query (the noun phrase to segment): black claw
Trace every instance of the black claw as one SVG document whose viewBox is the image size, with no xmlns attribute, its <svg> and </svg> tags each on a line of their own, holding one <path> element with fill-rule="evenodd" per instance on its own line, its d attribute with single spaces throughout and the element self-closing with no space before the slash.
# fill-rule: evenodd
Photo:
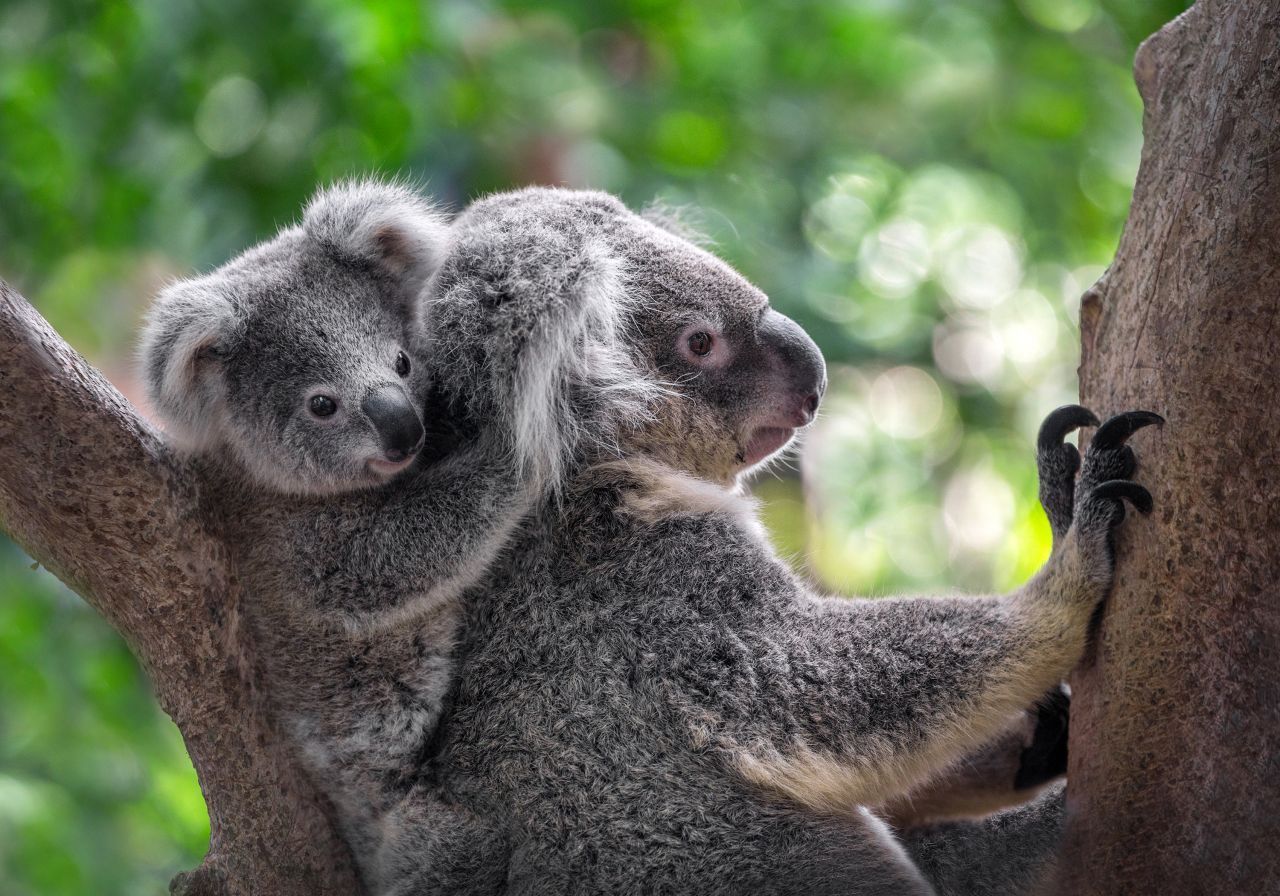
<svg viewBox="0 0 1280 896">
<path fill-rule="evenodd" d="M 1105 450 L 1114 448 L 1122 444 L 1139 429 L 1151 425 L 1163 425 L 1165 421 L 1163 417 L 1155 413 L 1146 411 L 1132 411 L 1113 416 L 1101 425 L 1094 434 L 1090 444 L 1090 449 Z"/>
<path fill-rule="evenodd" d="M 1077 405 L 1067 405 L 1058 408 L 1050 413 L 1041 424 L 1037 439 L 1037 448 L 1041 451 L 1048 452 L 1061 443 L 1067 434 L 1076 429 L 1086 426 L 1097 426 L 1099 422 L 1097 417 L 1084 407 Z"/>
<path fill-rule="evenodd" d="M 1110 480 L 1095 487 L 1090 496 L 1091 498 L 1126 499 L 1130 501 L 1134 507 L 1144 514 L 1152 513 L 1153 506 L 1153 498 L 1147 489 L 1137 483 L 1127 480 Z"/>
</svg>

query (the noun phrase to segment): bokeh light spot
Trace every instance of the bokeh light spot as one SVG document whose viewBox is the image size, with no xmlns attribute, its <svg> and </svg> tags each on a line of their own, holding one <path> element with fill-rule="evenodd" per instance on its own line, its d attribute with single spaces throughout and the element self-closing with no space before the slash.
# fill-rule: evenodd
<svg viewBox="0 0 1280 896">
<path fill-rule="evenodd" d="M 197 109 L 194 126 L 196 135 L 212 154 L 221 157 L 230 157 L 243 152 L 257 139 L 266 122 L 266 100 L 261 90 L 252 80 L 236 74 L 220 80 L 207 93 Z"/>
<path fill-rule="evenodd" d="M 1018 5 L 1029 19 L 1049 29 L 1068 33 L 1076 31 L 1088 24 L 1095 14 L 1096 10 L 1093 0 L 1018 0 Z"/>
<path fill-rule="evenodd" d="M 943 514 L 948 536 L 953 546 L 965 551 L 986 553 L 994 550 L 1007 535 L 1015 510 L 1014 496 L 1008 483 L 991 469 L 983 466 L 955 473 L 948 482 L 943 496 Z"/>
<path fill-rule="evenodd" d="M 1057 316 L 1048 300 L 1041 294 L 1033 290 L 1020 290 L 1002 307 L 999 324 L 999 333 L 1004 352 L 1025 376 L 1054 358 L 1059 331 Z"/>
<path fill-rule="evenodd" d="M 927 372 L 915 367 L 901 366 L 882 372 L 872 383 L 869 395 L 869 405 L 873 420 L 882 431 L 893 437 L 911 439 L 922 437 L 934 430 L 941 421 L 944 405 L 942 393 L 934 379 Z"/>
<path fill-rule="evenodd" d="M 990 226 L 968 226 L 953 229 L 943 241 L 942 258 L 939 273 L 940 282 L 954 300 L 966 308 L 990 308 L 1007 298 L 1018 285 L 1022 276 L 1022 265 L 1019 251 L 1008 234 L 998 228 Z"/>
<path fill-rule="evenodd" d="M 927 231 L 921 223 L 909 218 L 898 218 L 888 222 L 863 240 L 859 255 L 861 279 L 870 290 L 885 298 L 902 298 L 914 292 L 928 273 L 931 253 Z"/>
<path fill-rule="evenodd" d="M 961 320 L 951 321 L 937 328 L 934 335 L 933 346 L 934 359 L 940 371 L 949 379 L 958 383 L 992 386 L 997 383 L 1003 371 L 1004 349 L 1001 343 L 987 327 Z"/>
<path fill-rule="evenodd" d="M 834 192 L 813 204 L 805 220 L 806 235 L 812 244 L 827 255 L 842 262 L 856 259 L 863 236 L 873 220 L 873 212 L 867 203 L 860 197 L 841 192 Z"/>
</svg>

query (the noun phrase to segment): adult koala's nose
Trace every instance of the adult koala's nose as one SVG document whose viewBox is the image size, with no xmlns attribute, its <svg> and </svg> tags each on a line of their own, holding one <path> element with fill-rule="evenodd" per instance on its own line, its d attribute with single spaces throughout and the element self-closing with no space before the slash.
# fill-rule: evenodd
<svg viewBox="0 0 1280 896">
<path fill-rule="evenodd" d="M 361 409 L 371 422 L 379 436 L 385 459 L 394 463 L 402 461 L 416 453 L 422 446 L 425 436 L 425 431 L 417 410 L 403 389 L 395 384 L 386 384 L 375 389 L 362 400 Z"/>
<path fill-rule="evenodd" d="M 773 309 L 768 309 L 758 331 L 762 342 L 770 348 L 776 373 L 787 394 L 788 410 L 795 426 L 804 426 L 813 420 L 827 385 L 825 361 L 817 345 L 797 323 Z"/>
</svg>

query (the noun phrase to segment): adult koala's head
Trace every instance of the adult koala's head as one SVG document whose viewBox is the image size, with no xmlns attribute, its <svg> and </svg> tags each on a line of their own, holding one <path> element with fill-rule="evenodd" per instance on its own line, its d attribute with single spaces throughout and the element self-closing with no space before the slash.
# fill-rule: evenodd
<svg viewBox="0 0 1280 896">
<path fill-rule="evenodd" d="M 422 414 L 426 365 L 422 363 L 418 296 L 437 265 L 446 239 L 446 226 L 440 216 L 410 189 L 370 182 L 351 182 L 321 191 L 309 203 L 302 221 L 209 274 L 172 284 L 157 298 L 146 323 L 141 351 L 144 379 L 153 405 L 186 448 L 228 452 L 257 483 L 287 493 L 326 494 L 382 484 L 409 465 L 425 440 Z"/>
<path fill-rule="evenodd" d="M 526 427 L 540 451 L 551 451 L 556 437 L 579 456 L 642 455 L 724 485 L 783 448 L 814 416 L 826 385 L 825 365 L 818 348 L 797 324 L 769 307 L 766 296 L 715 256 L 628 209 L 606 193 L 534 188 L 479 200 L 455 222 L 455 247 L 440 273 L 431 310 L 433 338 L 446 341 L 432 351 L 450 351 L 475 363 L 457 365 L 452 372 L 478 382 L 485 359 L 518 356 L 509 344 L 533 325 L 549 326 L 549 318 L 526 309 L 574 308 L 559 317 L 564 339 L 575 343 L 560 355 L 580 358 L 560 383 L 559 401 L 539 404 L 538 419 Z M 468 334 L 486 334 L 467 349 Z"/>
</svg>

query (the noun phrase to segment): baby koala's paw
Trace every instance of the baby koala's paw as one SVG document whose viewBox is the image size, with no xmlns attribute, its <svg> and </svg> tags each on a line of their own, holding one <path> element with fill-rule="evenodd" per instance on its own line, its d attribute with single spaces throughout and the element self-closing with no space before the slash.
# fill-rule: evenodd
<svg viewBox="0 0 1280 896">
<path fill-rule="evenodd" d="M 1064 685 L 1059 685 L 1043 697 L 1036 707 L 1036 725 L 1031 743 L 1022 751 L 1014 782 L 1015 789 L 1028 789 L 1038 787 L 1065 774 L 1067 770 L 1070 705 L 1070 693 Z"/>
<path fill-rule="evenodd" d="M 1074 523 L 1080 549 L 1092 578 L 1109 584 L 1114 563 L 1114 532 L 1125 517 L 1123 501 L 1127 500 L 1142 513 L 1149 514 L 1153 507 L 1152 496 L 1146 488 L 1130 479 L 1137 466 L 1136 456 L 1126 441 L 1138 429 L 1154 424 L 1163 424 L 1163 418 L 1151 412 L 1133 411 L 1112 417 L 1098 428 L 1086 451 L 1076 489 Z"/>
</svg>

